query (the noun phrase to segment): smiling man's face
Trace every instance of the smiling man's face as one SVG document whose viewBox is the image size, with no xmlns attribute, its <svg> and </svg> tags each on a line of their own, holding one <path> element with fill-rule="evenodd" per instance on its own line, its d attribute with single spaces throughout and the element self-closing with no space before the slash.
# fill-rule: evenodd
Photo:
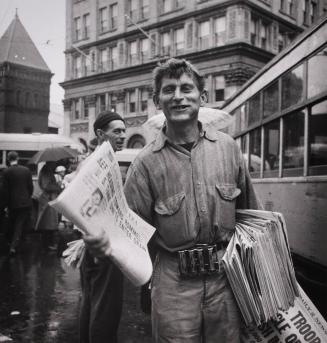
<svg viewBox="0 0 327 343">
<path fill-rule="evenodd" d="M 179 78 L 162 77 L 160 91 L 156 100 L 156 106 L 163 110 L 165 116 L 168 122 L 173 123 L 184 123 L 188 121 L 197 120 L 199 108 L 202 103 L 205 99 L 205 92 L 200 92 L 197 84 L 192 77 L 185 73 Z"/>
</svg>

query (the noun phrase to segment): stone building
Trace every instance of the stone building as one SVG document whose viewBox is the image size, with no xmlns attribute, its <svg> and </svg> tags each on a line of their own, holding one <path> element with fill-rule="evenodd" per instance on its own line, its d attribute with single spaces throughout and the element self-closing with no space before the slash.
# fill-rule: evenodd
<svg viewBox="0 0 327 343">
<path fill-rule="evenodd" d="M 49 99 L 50 95 L 50 86 L 52 74 L 21 22 L 17 14 L 3 35 L 0 40 L 0 132 L 13 133 L 48 132 Z"/>
<path fill-rule="evenodd" d="M 64 130 L 65 134 L 88 141 L 93 136 L 92 125 L 97 113 L 104 109 L 113 109 L 124 115 L 128 127 L 127 134 L 127 147 L 139 147 L 144 145 L 147 137 L 141 126 L 148 118 L 157 113 L 152 101 L 151 86 L 151 71 L 158 62 L 172 56 L 176 56 L 188 59 L 206 76 L 206 86 L 209 92 L 209 106 L 218 108 L 245 82 L 304 29 L 315 21 L 326 8 L 326 1 L 288 0 L 275 1 L 269 0 L 236 1 L 206 0 L 66 0 L 66 76 L 62 86 L 65 90 L 64 111 L 65 111 Z"/>
</svg>

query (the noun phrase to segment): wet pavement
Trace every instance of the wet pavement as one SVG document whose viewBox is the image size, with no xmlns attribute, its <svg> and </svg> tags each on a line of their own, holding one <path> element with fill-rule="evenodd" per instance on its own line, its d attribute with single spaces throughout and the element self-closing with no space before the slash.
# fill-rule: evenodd
<svg viewBox="0 0 327 343">
<path fill-rule="evenodd" d="M 2 254 L 0 258 L 0 342 L 6 342 L 4 336 L 11 338 L 13 342 L 46 343 L 78 343 L 78 314 L 80 303 L 80 284 L 79 271 L 67 266 L 55 251 L 47 251 L 43 249 L 39 234 L 33 233 L 28 235 L 22 246 L 20 253 L 13 257 L 9 257 Z M 125 343 L 142 342 L 147 343 L 151 342 L 151 330 L 150 317 L 142 312 L 140 306 L 140 290 L 132 285 L 126 280 L 125 285 L 123 314 L 119 331 L 119 343 Z"/>
</svg>

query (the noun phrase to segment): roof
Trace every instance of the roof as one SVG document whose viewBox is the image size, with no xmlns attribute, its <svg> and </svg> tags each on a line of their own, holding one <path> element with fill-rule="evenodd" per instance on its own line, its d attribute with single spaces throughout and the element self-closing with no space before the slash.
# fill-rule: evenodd
<svg viewBox="0 0 327 343">
<path fill-rule="evenodd" d="M 40 70 L 51 72 L 46 63 L 40 54 L 29 35 L 22 24 L 17 14 L 3 35 L 0 40 L 0 63 L 8 62 L 20 65 L 34 68 Z"/>
</svg>

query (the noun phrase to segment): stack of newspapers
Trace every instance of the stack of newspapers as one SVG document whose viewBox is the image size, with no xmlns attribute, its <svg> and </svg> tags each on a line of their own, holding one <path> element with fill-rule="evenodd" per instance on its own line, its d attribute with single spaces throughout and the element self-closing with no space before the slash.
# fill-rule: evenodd
<svg viewBox="0 0 327 343">
<path fill-rule="evenodd" d="M 237 218 L 236 229 L 223 258 L 224 267 L 246 325 L 259 325 L 277 317 L 278 311 L 285 311 L 294 305 L 294 301 L 299 292 L 291 257 L 286 231 L 286 226 L 282 214 L 276 212 L 253 210 L 237 210 Z"/>
</svg>

